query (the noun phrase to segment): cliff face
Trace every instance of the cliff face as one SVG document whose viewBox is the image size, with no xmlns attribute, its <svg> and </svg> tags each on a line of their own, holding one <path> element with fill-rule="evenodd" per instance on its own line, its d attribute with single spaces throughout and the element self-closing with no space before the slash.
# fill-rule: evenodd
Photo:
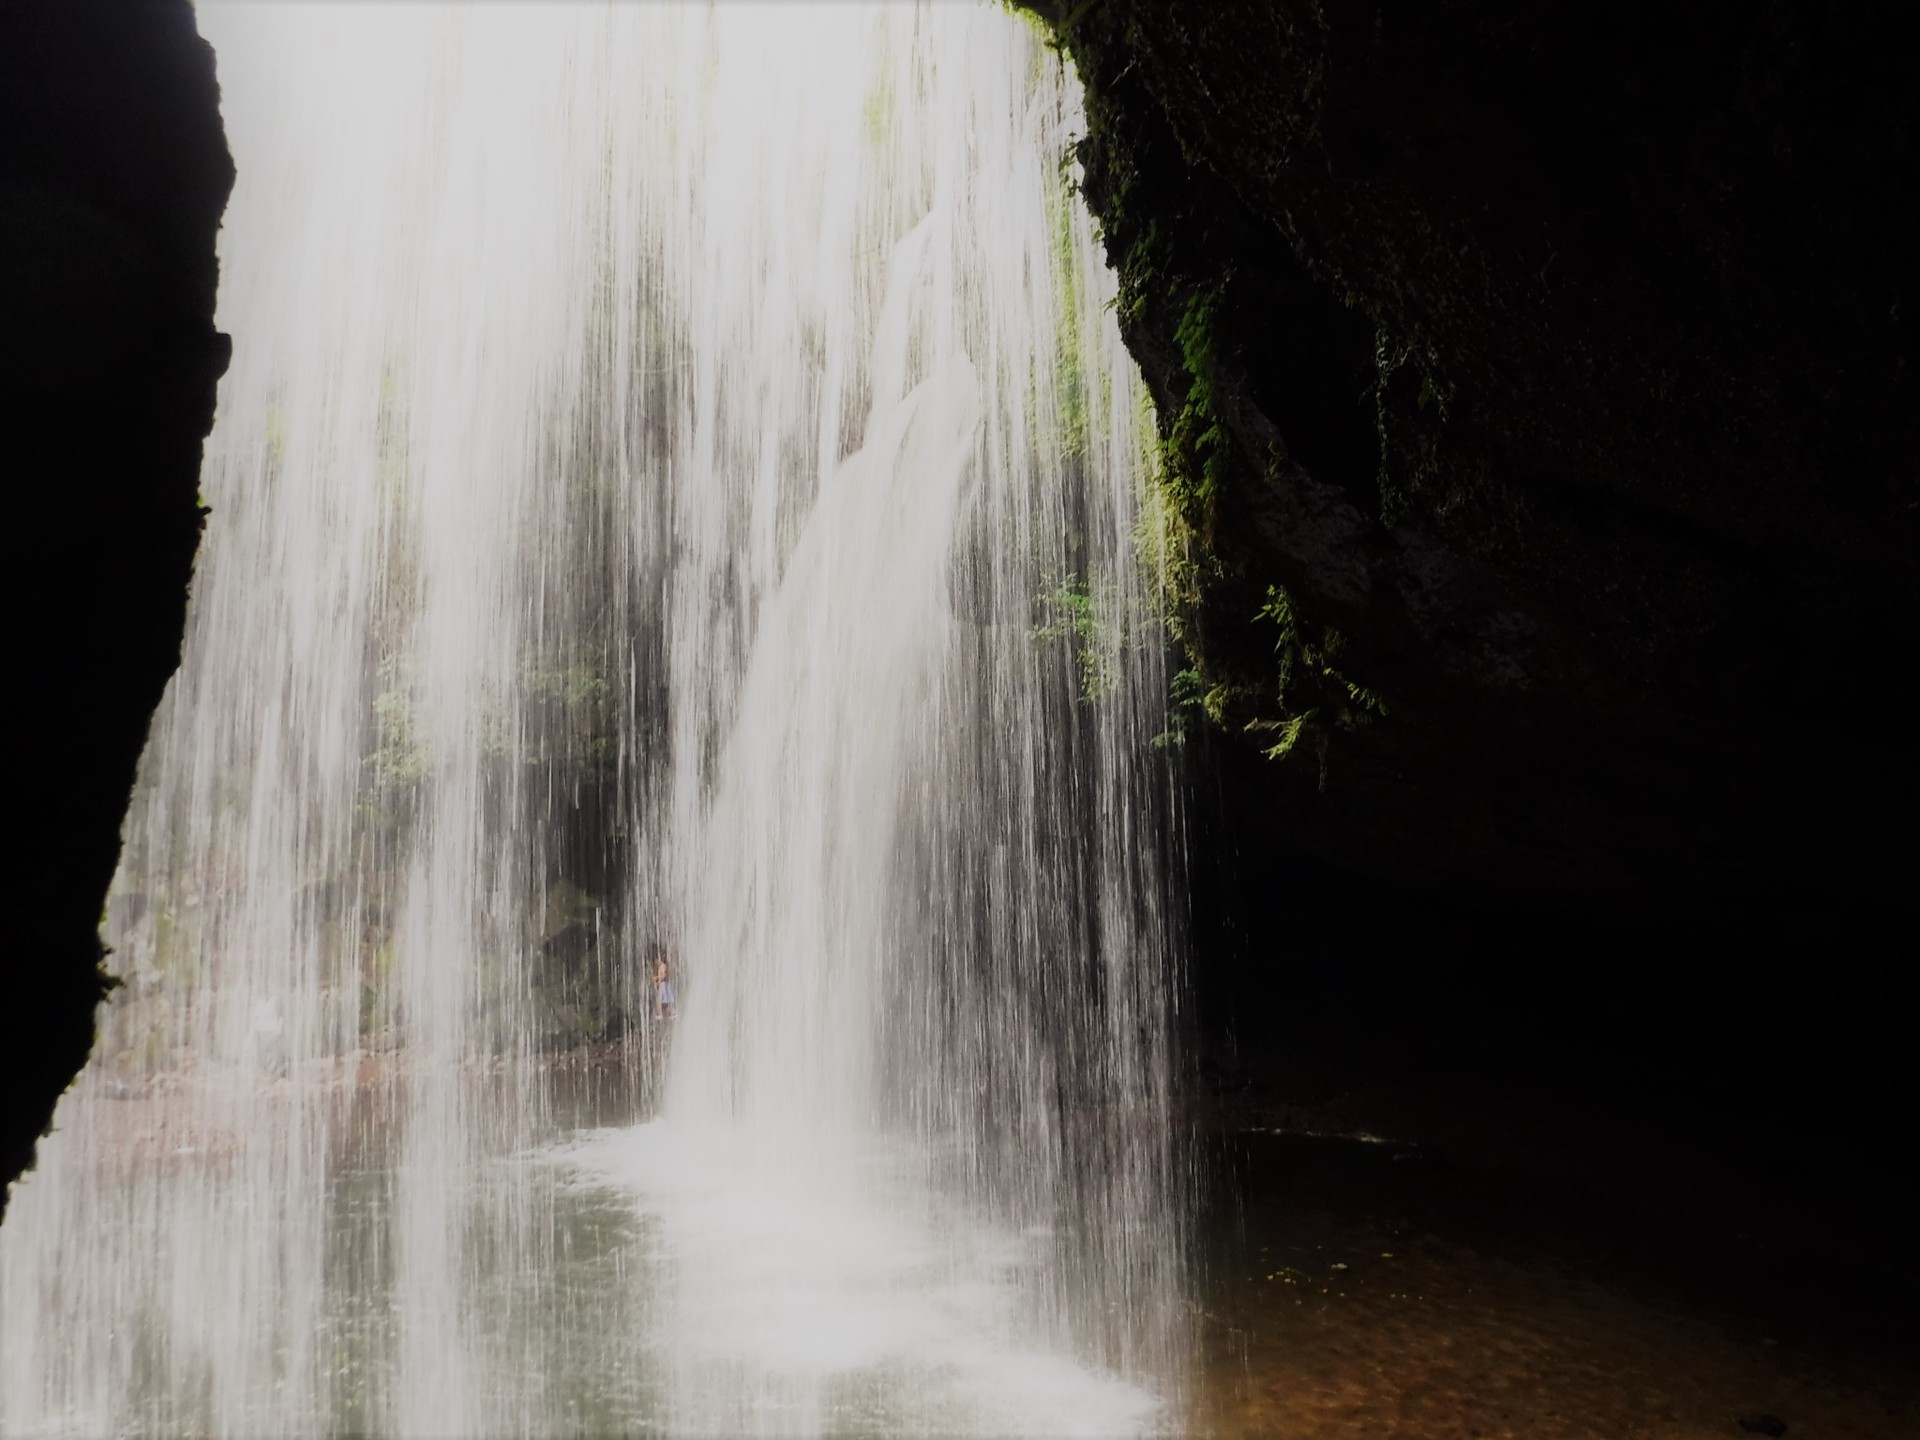
<svg viewBox="0 0 1920 1440">
<path fill-rule="evenodd" d="M 1121 278 L 1120 320 L 1160 412 L 1175 598 L 1191 667 L 1175 695 L 1237 740 L 1225 756 L 1246 826 L 1352 870 L 1466 896 L 1659 897 L 1693 887 L 1873 888 L 1904 869 L 1914 771 L 1899 692 L 1920 613 L 1920 407 L 1913 364 L 1916 92 L 1901 76 L 1893 6 L 1749 5 L 1366 3 L 1362 0 L 1038 0 L 1088 90 L 1085 189 Z"/>
<path fill-rule="evenodd" d="M 232 179 L 210 49 L 198 38 L 186 0 L 15 0 L 0 11 L 0 397 L 0 435 L 10 487 L 11 743 L 6 778 L 12 849 L 0 1063 L 0 1204 L 92 1044 L 94 1006 L 103 991 L 97 925 L 119 850 L 119 830 L 151 713 L 178 661 L 191 566 L 200 533 L 199 464 L 229 346 L 213 326 L 216 233 Z"/>
</svg>

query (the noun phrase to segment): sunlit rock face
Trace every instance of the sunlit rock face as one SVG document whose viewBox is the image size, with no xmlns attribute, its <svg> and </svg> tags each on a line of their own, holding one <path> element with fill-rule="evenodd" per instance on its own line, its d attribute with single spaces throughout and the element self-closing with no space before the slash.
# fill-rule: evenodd
<svg viewBox="0 0 1920 1440">
<path fill-rule="evenodd" d="M 1170 1114 L 1182 867 L 1146 473 L 1148 411 L 1111 316 L 1111 280 L 1067 176 L 1078 91 L 1025 22 L 989 6 L 206 6 L 240 178 L 222 235 L 221 322 L 236 338 L 202 482 L 211 513 L 181 672 L 152 730 L 105 924 L 123 989 L 0 1242 L 0 1431 L 92 1433 L 1129 1433 L 1178 1423 L 1186 1371 L 1185 1204 Z M 672 1002 L 649 979 L 657 950 L 671 962 Z"/>
<path fill-rule="evenodd" d="M 1895 7 L 1868 7 L 1838 22 L 1819 7 L 1506 6 L 1230 3 L 1186 5 L 1040 3 L 1089 87 L 1088 193 L 1121 276 L 1120 321 L 1159 404 L 1174 506 L 1195 549 L 1185 626 L 1193 666 L 1184 693 L 1258 749 L 1285 752 L 1230 785 L 1268 842 L 1468 896 L 1555 893 L 1635 899 L 1733 884 L 1821 891 L 1872 888 L 1899 873 L 1911 846 L 1883 844 L 1914 796 L 1911 752 L 1892 709 L 1876 701 L 1916 633 L 1916 404 L 1908 252 L 1916 218 L 1915 93 L 1901 67 Z"/>
<path fill-rule="evenodd" d="M 214 237 L 233 174 L 219 124 L 212 54 L 196 35 L 190 6 L 181 3 L 23 3 L 0 13 L 0 464 L 8 478 L 7 563 L 9 738 L 6 811 L 17 835 L 7 869 L 5 988 L 0 1010 L 0 1193 L 30 1160 L 59 1095 L 88 1054 L 100 986 L 98 922 L 119 847 L 119 828 L 149 718 L 178 659 L 189 572 L 200 528 L 197 473 L 226 349 L 214 329 Z"/>
</svg>

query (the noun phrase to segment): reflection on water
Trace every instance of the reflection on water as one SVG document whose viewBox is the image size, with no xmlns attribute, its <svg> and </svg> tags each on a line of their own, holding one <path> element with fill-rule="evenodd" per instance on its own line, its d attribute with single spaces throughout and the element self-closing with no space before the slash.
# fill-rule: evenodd
<svg viewBox="0 0 1920 1440">
<path fill-rule="evenodd" d="M 686 1131 L 661 1118 L 619 1126 L 637 1107 L 632 1077 L 591 1062 L 555 1071 L 560 1143 L 520 1153 L 494 1155 L 472 1169 L 456 1202 L 463 1216 L 461 1298 L 486 1361 L 476 1381 L 489 1426 L 595 1434 L 946 1433 L 1116 1436 L 1162 1430 L 1172 1419 L 1157 1398 L 1058 1351 L 1022 1302 L 1051 1253 L 1044 1235 L 995 1232 L 954 1208 L 943 1213 L 929 1201 L 928 1156 L 871 1146 L 857 1174 L 819 1164 L 750 1132 Z M 373 1431 L 391 1403 L 407 1302 L 391 1252 L 397 1156 L 380 1087 L 342 1083 L 339 1133 L 358 1137 L 332 1164 L 324 1208 L 324 1296 L 313 1334 L 328 1371 L 327 1404 L 337 1433 Z M 148 1183 L 188 1178 L 208 1139 L 169 1122 L 165 1097 L 96 1101 L 105 1113 L 86 1122 L 120 1131 L 128 1156 L 166 1144 L 176 1164 L 148 1153 Z M 136 1365 L 162 1363 L 170 1315 L 161 1296 L 125 1315 Z M 221 1430 L 204 1393 L 167 1412 L 163 1427 L 187 1434 Z M 106 1173 L 95 1178 L 106 1195 L 134 1189 Z M 87 1432 L 93 1415 L 67 1415 L 73 1433 Z"/>
<path fill-rule="evenodd" d="M 961 1213 L 940 1213 L 925 1182 L 926 1157 L 875 1147 L 856 1174 L 768 1150 L 761 1136 L 741 1132 L 690 1132 L 657 1120 L 635 1128 L 592 1131 L 538 1157 L 557 1181 L 556 1213 L 624 1222 L 646 1268 L 643 1344 L 649 1365 L 674 1374 L 667 1428 L 682 1433 L 746 1433 L 776 1414 L 782 1431 L 885 1434 L 963 1432 L 1111 1435 L 1139 1432 L 1157 1417 L 1154 1397 L 1055 1352 L 1022 1303 L 1034 1268 L 1050 1259 L 1045 1235 L 996 1233 Z"/>
<path fill-rule="evenodd" d="M 625 1435 L 990 1434 L 1115 1436 L 1164 1432 L 1178 1423 L 1164 1399 L 1092 1367 L 1049 1335 L 1032 1299 L 1055 1252 L 1046 1232 L 997 1230 L 935 1196 L 940 1157 L 866 1139 L 856 1167 L 810 1159 L 811 1137 L 771 1144 L 762 1131 L 696 1129 L 658 1118 L 632 1123 L 652 1085 L 606 1053 L 562 1058 L 550 1071 L 557 1143 L 488 1156 L 465 1171 L 459 1192 L 458 1298 L 478 1354 L 470 1413 L 486 1417 L 483 1430 Z M 409 1299 L 392 1251 L 401 1146 L 393 1126 L 409 1081 L 399 1063 L 331 1077 L 332 1132 L 339 1137 L 321 1210 L 322 1297 L 310 1325 L 331 1432 L 376 1432 L 400 1384 Z M 235 1152 L 238 1140 L 193 1124 L 192 1087 L 251 1088 L 265 1107 L 292 1090 L 288 1078 L 232 1071 L 90 1096 L 68 1118 L 104 1141 L 100 1170 L 85 1177 L 97 1225 L 146 1245 L 167 1244 L 156 1221 L 196 1194 L 210 1159 Z M 170 1373 L 169 1346 L 191 1285 L 170 1267 L 153 1276 L 130 1270 L 116 1299 L 117 1330 L 92 1338 L 129 1357 L 123 1383 L 150 1398 L 153 1432 L 221 1433 L 217 1390 Z M 18 1428 L 19 1433 L 105 1434 L 109 1413 L 86 1405 Z M 504 1083 L 497 1070 L 466 1077 L 478 1096 Z"/>
</svg>

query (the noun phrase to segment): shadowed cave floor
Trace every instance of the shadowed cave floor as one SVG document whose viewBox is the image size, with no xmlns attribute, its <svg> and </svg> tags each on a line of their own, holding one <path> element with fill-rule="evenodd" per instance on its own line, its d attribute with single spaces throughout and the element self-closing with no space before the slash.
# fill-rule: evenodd
<svg viewBox="0 0 1920 1440">
<path fill-rule="evenodd" d="M 1573 1164 L 1548 1149 L 1529 1158 L 1458 1132 L 1465 1151 L 1377 1139 L 1351 1112 L 1370 1109 L 1369 1123 L 1419 1124 L 1401 1096 L 1314 1107 L 1242 1099 L 1205 1103 L 1196 1118 L 1213 1181 L 1202 1229 L 1200 1364 L 1192 1429 L 1212 1437 L 1403 1437 L 1407 1440 L 1704 1440 L 1755 1435 L 1905 1440 L 1920 1433 L 1920 1368 L 1898 1262 L 1878 1273 L 1827 1244 L 1800 1246 L 1778 1228 L 1806 1211 L 1676 1194 L 1659 1183 L 1767 1189 L 1770 1175 L 1635 1167 L 1629 1149 L 1601 1142 Z M 1603 1181 L 1593 1167 L 1622 1166 Z"/>
</svg>

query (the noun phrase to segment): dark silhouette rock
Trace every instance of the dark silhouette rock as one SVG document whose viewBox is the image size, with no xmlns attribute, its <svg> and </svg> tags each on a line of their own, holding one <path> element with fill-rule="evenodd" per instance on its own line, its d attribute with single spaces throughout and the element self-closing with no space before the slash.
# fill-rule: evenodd
<svg viewBox="0 0 1920 1440">
<path fill-rule="evenodd" d="M 56 1101 L 91 1049 L 94 1007 L 105 990 L 97 928 L 119 850 L 119 831 L 150 716 L 178 660 L 190 571 L 200 532 L 199 463 L 229 345 L 214 329 L 215 237 L 233 174 L 220 123 L 212 53 L 198 37 L 187 0 L 12 0 L 0 10 L 0 446 L 9 483 L 10 748 L 5 784 L 12 837 L 0 1047 L 0 1188 L 27 1166 Z"/>
<path fill-rule="evenodd" d="M 1913 998 L 1884 938 L 1907 930 L 1918 784 L 1902 670 L 1920 632 L 1920 419 L 1909 252 L 1920 214 L 1919 95 L 1900 66 L 1907 16 L 1891 3 L 1526 4 L 1359 0 L 1030 0 L 1086 86 L 1085 189 L 1118 276 L 1117 320 L 1157 405 L 1182 674 L 1174 684 L 1193 774 L 1194 976 L 1199 1049 L 1236 1057 L 1270 1098 L 1322 1089 L 1413 1097 L 1403 1135 L 1418 1138 L 1447 1110 L 1491 1133 L 1503 1112 L 1530 1116 L 1519 1154 L 1587 1155 L 1605 1131 L 1652 1173 L 1681 1174 L 1703 1153 L 1731 1174 L 1785 1133 L 1818 1154 L 1819 1187 L 1770 1175 L 1766 1196 L 1814 1245 L 1913 1257 L 1893 1208 L 1858 1223 L 1826 1195 L 1883 1194 L 1882 1132 L 1901 1115 Z M 1684 1202 L 1706 1215 L 1722 1203 L 1700 1186 Z M 1768 1054 L 1726 1042 L 1766 1034 Z"/>
<path fill-rule="evenodd" d="M 1882 890 L 1906 870 L 1915 773 L 1897 672 L 1920 627 L 1920 422 L 1906 251 L 1918 217 L 1914 94 L 1895 60 L 1904 17 L 1891 5 L 1758 4 L 1385 5 L 1369 0 L 1037 0 L 1089 92 L 1084 184 L 1120 276 L 1119 320 L 1159 405 L 1184 645 L 1192 663 L 1182 694 L 1228 733 L 1275 755 L 1244 808 L 1275 842 L 1369 874 L 1478 897 L 1599 895 L 1629 905 L 1774 882 L 1837 895 Z"/>
</svg>

